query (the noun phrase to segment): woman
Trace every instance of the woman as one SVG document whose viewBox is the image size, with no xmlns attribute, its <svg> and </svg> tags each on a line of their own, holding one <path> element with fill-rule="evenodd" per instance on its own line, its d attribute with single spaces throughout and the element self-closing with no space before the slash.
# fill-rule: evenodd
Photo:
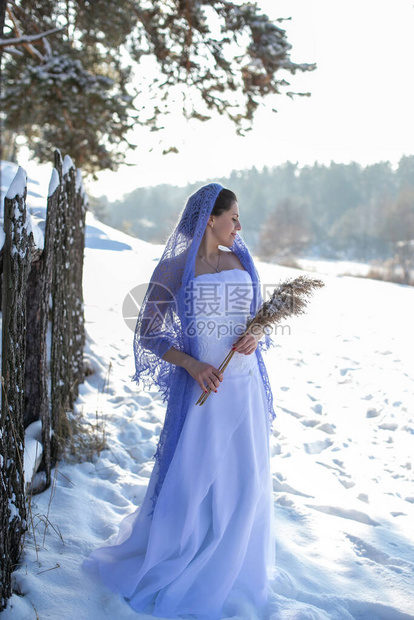
<svg viewBox="0 0 414 620">
<path fill-rule="evenodd" d="M 114 545 L 94 550 L 84 565 L 95 568 L 103 582 L 113 591 L 123 595 L 133 609 L 161 617 L 188 617 L 211 620 L 233 614 L 236 605 L 245 600 L 261 609 L 266 605 L 269 579 L 274 565 L 273 513 L 269 458 L 269 434 L 274 416 L 271 390 L 261 352 L 273 344 L 268 334 L 241 336 L 248 318 L 255 315 L 262 302 L 259 278 L 250 253 L 239 233 L 241 229 L 239 209 L 236 195 L 215 182 L 203 187 L 189 198 L 152 277 L 138 317 L 134 341 L 136 372 L 133 379 L 146 385 L 155 384 L 168 404 L 164 423 L 155 455 L 155 463 L 142 506 L 122 521 Z M 236 351 L 224 373 L 218 367 L 234 345 Z M 207 386 L 213 390 L 202 406 L 195 404 Z"/>
</svg>

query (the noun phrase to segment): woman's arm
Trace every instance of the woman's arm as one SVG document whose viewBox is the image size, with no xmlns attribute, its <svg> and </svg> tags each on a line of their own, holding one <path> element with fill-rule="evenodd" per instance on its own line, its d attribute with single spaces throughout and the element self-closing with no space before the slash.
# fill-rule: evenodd
<svg viewBox="0 0 414 620">
<path fill-rule="evenodd" d="M 189 355 L 181 351 L 172 346 L 167 352 L 162 355 L 162 359 L 168 362 L 182 367 L 199 383 L 200 387 L 203 391 L 206 391 L 206 383 L 215 392 L 223 379 L 223 373 L 212 365 L 208 363 L 202 362 Z"/>
<path fill-rule="evenodd" d="M 189 355 L 184 352 L 180 351 L 174 347 L 172 347 L 162 355 L 162 359 L 168 362 L 182 367 L 186 369 L 187 364 L 188 365 L 189 361 L 195 359 Z"/>
</svg>

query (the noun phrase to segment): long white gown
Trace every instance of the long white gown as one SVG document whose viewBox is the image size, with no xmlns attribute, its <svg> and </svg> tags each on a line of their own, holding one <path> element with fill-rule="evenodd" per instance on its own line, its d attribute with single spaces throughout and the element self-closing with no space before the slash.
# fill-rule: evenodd
<svg viewBox="0 0 414 620">
<path fill-rule="evenodd" d="M 236 352 L 225 371 L 217 393 L 212 392 L 202 406 L 195 404 L 202 391 L 194 380 L 188 413 L 172 460 L 164 481 L 153 513 L 150 499 L 158 474 L 156 461 L 142 505 L 121 521 L 117 538 L 112 545 L 94 550 L 84 562 L 85 569 L 93 569 L 111 590 L 123 596 L 134 610 L 160 617 L 178 617 L 214 620 L 231 615 L 242 600 L 254 605 L 259 614 L 265 610 L 268 594 L 268 586 L 274 566 L 274 541 L 273 508 L 270 471 L 268 411 L 266 396 L 255 353 L 247 355 Z M 197 276 L 193 281 L 195 301 L 198 305 L 197 325 L 200 347 L 200 359 L 218 367 L 242 332 L 250 307 L 253 292 L 250 274 L 242 269 L 233 269 Z"/>
</svg>

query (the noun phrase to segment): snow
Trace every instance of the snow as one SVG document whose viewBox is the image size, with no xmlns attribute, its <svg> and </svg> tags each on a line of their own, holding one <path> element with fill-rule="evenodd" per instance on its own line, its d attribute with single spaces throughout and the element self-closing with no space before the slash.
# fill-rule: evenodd
<svg viewBox="0 0 414 620">
<path fill-rule="evenodd" d="M 32 231 L 34 239 L 34 244 L 36 248 L 43 249 L 44 247 L 44 235 L 42 229 L 38 225 L 38 219 L 31 216 L 30 212 L 26 212 L 26 225 L 28 236 Z"/>
<path fill-rule="evenodd" d="M 0 251 L 4 244 L 5 238 L 3 225 L 4 215 L 4 197 L 13 198 L 17 195 L 23 195 L 24 191 L 24 181 L 27 180 L 27 195 L 26 200 L 27 208 L 25 225 L 27 230 L 27 234 L 33 233 L 35 246 L 40 249 L 44 249 L 44 234 L 43 227 L 46 214 L 47 197 L 37 181 L 27 177 L 24 169 L 14 163 L 6 161 L 0 161 L 1 168 L 0 209 Z"/>
<path fill-rule="evenodd" d="M 44 201 L 44 192 L 37 180 L 27 176 L 27 204 L 30 210 L 46 209 L 46 205 Z M 19 166 L 15 163 L 6 161 L 0 161 L 1 167 L 1 210 L 0 215 L 3 219 L 3 200 L 17 172 Z"/>
<path fill-rule="evenodd" d="M 80 168 L 76 168 L 76 176 L 75 189 L 77 194 L 81 193 L 85 201 L 86 206 L 89 202 L 87 194 L 86 194 L 83 186 L 82 171 Z"/>
<path fill-rule="evenodd" d="M 13 491 L 11 498 L 9 498 L 8 503 L 8 507 L 10 512 L 9 517 L 9 522 L 10 522 L 15 518 L 13 517 L 19 516 L 19 512 L 16 506 L 16 497 L 14 492 Z"/>
<path fill-rule="evenodd" d="M 303 269 L 310 271 L 317 271 L 318 273 L 322 273 L 334 275 L 343 275 L 366 276 L 372 267 L 369 263 L 342 260 L 322 259 L 308 259 L 302 258 L 297 260 L 298 265 Z"/>
<path fill-rule="evenodd" d="M 66 154 L 63 160 L 62 173 L 63 177 L 64 176 L 68 173 L 70 169 L 75 167 L 73 162 L 70 156 Z"/>
<path fill-rule="evenodd" d="M 33 233 L 35 247 L 39 249 L 44 249 L 44 237 L 45 223 L 47 208 L 47 198 L 53 195 L 59 185 L 59 176 L 57 170 L 53 167 L 48 189 L 44 187 L 40 187 L 37 181 L 27 178 L 27 197 L 26 202 L 27 206 L 26 221 L 27 234 Z M 17 195 L 23 195 L 24 189 L 24 180 L 26 176 L 24 169 L 14 163 L 5 161 L 0 161 L 1 171 L 1 189 L 0 198 L 1 202 L 0 217 L 0 251 L 3 246 L 5 241 L 5 237 L 3 225 L 4 211 L 4 197 L 13 198 Z M 83 189 L 82 176 L 81 169 L 76 169 L 76 191 L 81 191 L 85 198 L 86 203 L 88 202 L 87 197 Z M 63 174 L 66 174 L 74 165 L 72 160 L 67 154 L 63 161 Z"/>
<path fill-rule="evenodd" d="M 59 186 L 59 176 L 58 172 L 55 167 L 53 169 L 49 185 L 48 194 L 48 196 L 52 196 L 55 192 L 56 190 Z"/>
<path fill-rule="evenodd" d="M 22 197 L 24 193 L 26 185 L 26 173 L 24 169 L 20 166 L 19 166 L 16 174 L 7 192 L 6 198 L 12 199 L 17 196 Z"/>
<path fill-rule="evenodd" d="M 395 284 L 329 273 L 321 276 L 327 286 L 315 292 L 306 314 L 287 321 L 290 331 L 278 332 L 277 346 L 264 355 L 272 385 L 277 416 L 270 441 L 276 535 L 276 568 L 267 618 L 271 620 L 413 620 L 414 554 L 413 536 L 414 510 L 413 473 L 414 435 L 414 361 L 410 337 L 413 311 L 414 288 Z M 91 620 L 151 618 L 131 611 L 127 603 L 84 574 L 81 563 L 92 549 L 112 542 L 120 520 L 141 504 L 153 465 L 152 459 L 166 408 L 155 390 L 140 390 L 133 381 L 133 332 L 123 319 L 123 303 L 132 289 L 147 282 L 163 250 L 98 222 L 89 211 L 86 220 L 84 303 L 87 334 L 85 357 L 93 371 L 81 386 L 76 408 L 92 424 L 101 423 L 108 446 L 93 461 L 76 464 L 61 461 L 51 474 L 56 478 L 53 487 L 31 499 L 38 553 L 37 559 L 32 528 L 27 534 L 21 566 L 14 574 L 14 587 L 25 595 L 13 594 L 3 619 L 18 620 L 38 617 Z M 305 272 L 255 261 L 263 284 L 276 286 L 282 280 Z M 255 609 L 244 608 L 233 619 L 258 619 Z"/>
<path fill-rule="evenodd" d="M 39 419 L 28 426 L 25 430 L 24 464 L 24 478 L 26 486 L 30 483 L 41 461 L 43 449 L 41 441 L 42 425 Z"/>
<path fill-rule="evenodd" d="M 21 206 L 18 201 L 18 197 L 23 197 L 25 193 L 27 181 L 27 176 L 25 170 L 19 166 L 15 174 L 7 192 L 6 197 L 12 201 L 13 217 L 14 221 L 11 225 L 11 233 L 12 240 L 16 236 L 20 238 L 25 227 L 28 238 L 32 232 L 37 247 L 43 247 L 44 242 L 43 233 L 36 224 L 28 211 L 21 210 Z M 13 257 L 18 253 L 23 260 L 25 257 L 27 247 L 17 250 L 16 245 L 11 245 L 11 253 Z M 5 241 L 4 224 L 3 221 L 2 232 L 0 239 L 3 247 Z"/>
</svg>

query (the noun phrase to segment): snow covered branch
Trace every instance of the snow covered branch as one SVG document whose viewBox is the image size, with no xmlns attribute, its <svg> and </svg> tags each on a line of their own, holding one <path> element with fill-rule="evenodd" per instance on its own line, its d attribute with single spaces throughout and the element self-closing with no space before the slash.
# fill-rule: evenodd
<svg viewBox="0 0 414 620">
<path fill-rule="evenodd" d="M 64 26 L 58 27 L 38 34 L 30 35 L 23 35 L 19 37 L 14 38 L 0 39 L 0 47 L 4 47 L 22 45 L 36 41 L 55 33 L 60 31 L 66 27 Z"/>
</svg>

